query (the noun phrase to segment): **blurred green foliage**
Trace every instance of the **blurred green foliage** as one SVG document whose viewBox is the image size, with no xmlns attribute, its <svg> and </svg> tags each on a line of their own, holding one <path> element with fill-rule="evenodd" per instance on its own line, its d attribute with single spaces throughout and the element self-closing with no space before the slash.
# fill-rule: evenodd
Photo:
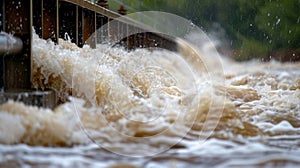
<svg viewBox="0 0 300 168">
<path fill-rule="evenodd" d="M 146 11 L 153 10 L 174 13 L 192 21 L 192 22 L 200 27 L 205 31 L 209 33 L 213 30 L 217 30 L 216 25 L 222 28 L 225 32 L 223 39 L 227 39 L 226 43 L 230 44 L 230 48 L 235 51 L 237 60 L 242 60 L 254 58 L 265 58 L 277 51 L 290 50 L 300 52 L 300 0 L 231 0 L 227 1 L 223 0 L 108 0 L 111 9 L 116 11 L 122 3 L 129 12 Z"/>
</svg>

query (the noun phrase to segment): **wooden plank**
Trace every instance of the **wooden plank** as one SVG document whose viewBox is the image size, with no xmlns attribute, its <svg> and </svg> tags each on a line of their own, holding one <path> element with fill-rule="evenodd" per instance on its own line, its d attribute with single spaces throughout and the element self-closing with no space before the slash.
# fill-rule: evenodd
<svg viewBox="0 0 300 168">
<path fill-rule="evenodd" d="M 4 61 L 2 57 L 0 55 L 0 68 L 1 66 L 0 71 L 0 91 L 3 89 L 4 85 L 3 73 L 4 71 L 3 72 L 4 68 L 3 70 L 4 66 Z M 0 0 L 0 3 L 2 7 L 0 9 L 0 31 L 3 31 L 3 25 L 4 21 L 3 18 L 4 12 L 3 14 L 4 1 L 2 0 Z"/>
<path fill-rule="evenodd" d="M 43 30 L 42 34 L 42 38 L 48 40 L 46 39 L 50 39 L 53 41 L 57 43 L 58 41 L 58 20 L 57 22 L 58 14 L 58 9 L 57 11 L 58 5 L 58 0 L 41 0 L 43 1 L 42 18 L 42 30 Z"/>
<path fill-rule="evenodd" d="M 76 43 L 79 47 L 82 47 L 84 45 L 83 34 L 83 8 L 79 6 L 77 6 L 77 25 L 78 39 Z"/>
<path fill-rule="evenodd" d="M 93 34 L 96 30 L 96 25 L 95 18 L 96 20 L 96 15 L 94 11 L 91 11 L 87 9 L 83 9 L 83 39 L 84 43 L 88 43 L 92 48 L 95 48 L 96 46 L 96 40 L 94 35 Z M 90 41 L 87 41 L 88 40 Z"/>
<path fill-rule="evenodd" d="M 33 21 L 33 26 L 37 35 L 41 38 L 42 38 L 43 30 L 43 23 L 42 25 L 43 21 L 43 0 L 33 0 L 33 5 L 35 8 L 33 11 L 33 17 L 34 23 Z"/>
<path fill-rule="evenodd" d="M 60 2 L 59 7 L 59 38 L 65 39 L 69 38 L 67 37 L 68 35 L 72 43 L 76 43 L 78 36 L 77 32 L 76 31 L 77 27 L 76 18 L 76 5 L 74 4 L 69 3 L 65 2 Z"/>
<path fill-rule="evenodd" d="M 102 26 L 108 23 L 108 18 L 105 16 L 101 14 L 97 13 L 96 14 L 96 32 L 97 30 L 96 38 L 96 42 L 99 43 L 103 43 L 106 37 L 107 39 L 108 35 L 108 32 L 103 30 L 104 29 L 101 29 Z"/>
</svg>

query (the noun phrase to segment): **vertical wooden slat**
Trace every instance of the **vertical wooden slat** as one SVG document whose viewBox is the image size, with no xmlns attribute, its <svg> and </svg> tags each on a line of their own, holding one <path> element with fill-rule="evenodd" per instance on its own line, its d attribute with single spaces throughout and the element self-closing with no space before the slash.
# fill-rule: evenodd
<svg viewBox="0 0 300 168">
<path fill-rule="evenodd" d="M 53 41 L 57 43 L 58 39 L 58 19 L 57 21 L 58 15 L 57 9 L 58 7 L 58 1 L 56 0 L 41 0 L 43 1 L 42 18 L 42 38 L 48 40 L 46 39 L 50 39 Z"/>
<path fill-rule="evenodd" d="M 42 22 L 43 22 L 42 18 L 43 18 L 42 14 L 43 6 L 43 0 L 33 0 L 33 5 L 35 8 L 33 11 L 33 17 L 34 23 L 33 21 L 33 26 L 37 35 L 41 38 L 42 38 L 43 30 L 42 31 L 43 27 Z"/>
<path fill-rule="evenodd" d="M 61 1 L 60 0 L 59 9 L 59 37 L 63 39 L 65 39 L 65 36 L 67 33 L 71 40 L 72 43 L 76 43 L 77 34 L 76 29 L 76 5 L 67 2 Z"/>
<path fill-rule="evenodd" d="M 4 1 L 2 0 L 0 0 L 1 7 L 0 8 L 0 31 L 3 31 L 3 25 L 4 21 L 3 18 L 4 14 L 3 10 L 4 6 Z"/>
<path fill-rule="evenodd" d="M 97 41 L 97 32 L 98 34 L 97 29 L 97 21 L 96 17 L 97 13 L 95 11 L 94 14 L 94 30 L 93 34 L 94 42 L 95 46 L 94 46 L 96 49 Z"/>
<path fill-rule="evenodd" d="M 96 15 L 96 22 L 97 38 L 96 36 L 97 43 L 103 43 L 107 37 L 108 35 L 108 34 L 107 30 L 100 29 L 102 26 L 108 23 L 108 18 L 103 15 L 102 15 L 98 13 Z"/>
<path fill-rule="evenodd" d="M 79 9 L 77 8 L 79 8 L 76 4 L 76 42 L 75 42 L 77 45 L 78 47 L 79 41 L 79 29 L 78 24 L 79 26 L 79 19 L 78 21 L 79 17 L 78 14 L 79 16 Z"/>
<path fill-rule="evenodd" d="M 96 26 L 95 25 L 95 13 L 96 12 L 92 11 L 86 9 L 83 9 L 83 39 L 84 43 L 87 43 L 87 39 L 91 41 L 88 41 L 89 45 L 93 48 L 97 47 L 96 46 L 96 43 L 94 35 L 93 37 L 91 36 L 95 31 Z"/>
<path fill-rule="evenodd" d="M 3 89 L 4 85 L 3 77 L 4 63 L 4 58 L 0 56 L 0 92 Z M 4 15 L 3 11 L 4 5 L 4 1 L 2 0 L 0 0 L 0 6 L 1 4 L 0 11 L 0 31 L 3 31 L 3 22 L 4 24 L 3 15 Z"/>
<path fill-rule="evenodd" d="M 119 21 L 110 19 L 108 27 L 108 33 L 109 43 L 113 44 L 117 42 L 118 38 L 120 37 L 122 32 L 119 31 Z"/>
<path fill-rule="evenodd" d="M 78 33 L 77 31 L 78 35 L 78 41 L 77 45 L 80 47 L 82 47 L 84 45 L 83 34 L 83 11 L 82 7 L 78 7 L 77 10 L 77 18 L 78 26 L 77 24 Z"/>
</svg>

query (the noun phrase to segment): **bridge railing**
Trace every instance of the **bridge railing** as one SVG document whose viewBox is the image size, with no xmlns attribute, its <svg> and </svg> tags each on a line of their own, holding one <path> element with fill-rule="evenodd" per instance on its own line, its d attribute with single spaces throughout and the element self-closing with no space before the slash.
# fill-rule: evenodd
<svg viewBox="0 0 300 168">
<path fill-rule="evenodd" d="M 40 91 L 39 96 L 44 92 L 46 96 L 39 97 L 33 96 L 29 98 L 36 89 L 33 89 L 31 81 L 32 77 L 31 66 L 31 51 L 33 27 L 40 38 L 47 39 L 51 39 L 58 44 L 58 38 L 65 38 L 66 34 L 70 37 L 71 41 L 81 47 L 88 42 L 93 49 L 98 42 L 107 37 L 115 38 L 113 36 L 119 33 L 113 31 L 124 31 L 129 34 L 122 39 L 122 44 L 129 49 L 140 47 L 158 47 L 167 48 L 172 50 L 176 48 L 175 42 L 161 35 L 143 30 L 145 27 L 140 23 L 129 18 L 125 18 L 117 21 L 119 29 L 112 29 L 108 28 L 108 31 L 98 32 L 96 30 L 127 13 L 122 6 L 118 13 L 108 10 L 107 0 L 98 0 L 93 3 L 89 1 L 81 0 L 0 0 L 2 7 L 0 10 L 0 31 L 11 33 L 22 40 L 23 47 L 20 53 L 8 55 L 1 55 L 0 67 L 0 90 L 2 90 L 2 94 L 0 94 L 0 104 L 8 99 L 29 100 L 25 103 L 53 108 L 56 103 L 51 92 Z M 28 97 L 19 99 L 23 95 Z"/>
</svg>

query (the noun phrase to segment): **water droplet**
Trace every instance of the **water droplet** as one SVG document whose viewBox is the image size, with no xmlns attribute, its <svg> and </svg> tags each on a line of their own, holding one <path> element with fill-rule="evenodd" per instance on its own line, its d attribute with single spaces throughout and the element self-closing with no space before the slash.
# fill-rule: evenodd
<svg viewBox="0 0 300 168">
<path fill-rule="evenodd" d="M 267 16 L 270 16 L 270 13 L 268 13 Z"/>
<path fill-rule="evenodd" d="M 292 30 L 289 30 L 288 33 L 291 34 L 292 32 Z"/>
<path fill-rule="evenodd" d="M 277 26 L 280 22 L 282 20 L 279 18 L 276 23 Z"/>
<path fill-rule="evenodd" d="M 252 27 L 253 26 L 250 22 L 250 26 Z"/>
</svg>

